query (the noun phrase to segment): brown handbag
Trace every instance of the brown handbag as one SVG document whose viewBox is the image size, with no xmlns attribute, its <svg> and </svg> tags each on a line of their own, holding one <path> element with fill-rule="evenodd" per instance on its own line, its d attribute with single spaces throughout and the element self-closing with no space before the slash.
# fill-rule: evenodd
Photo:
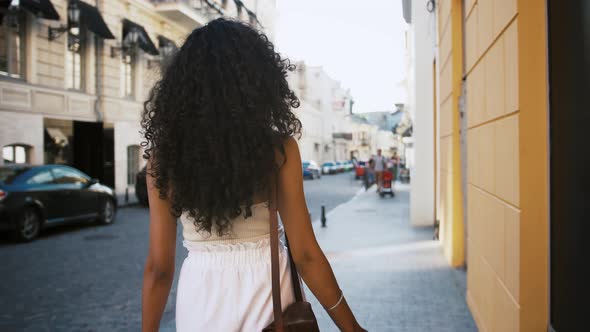
<svg viewBox="0 0 590 332">
<path fill-rule="evenodd" d="M 318 324 L 310 303 L 303 301 L 301 285 L 298 273 L 290 252 L 287 239 L 285 235 L 287 249 L 290 266 L 292 283 L 294 288 L 295 302 L 289 305 L 282 313 L 281 302 L 279 267 L 279 254 L 278 250 L 279 246 L 278 221 L 277 208 L 277 183 L 275 178 L 270 183 L 269 216 L 270 214 L 270 236 L 271 258 L 272 291 L 274 322 L 262 330 L 265 332 L 319 332 Z"/>
</svg>

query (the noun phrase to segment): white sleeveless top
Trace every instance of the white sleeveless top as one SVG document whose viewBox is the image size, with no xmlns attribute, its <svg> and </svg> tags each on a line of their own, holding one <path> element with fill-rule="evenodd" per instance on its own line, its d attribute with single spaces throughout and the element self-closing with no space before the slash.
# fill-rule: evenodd
<svg viewBox="0 0 590 332">
<path fill-rule="evenodd" d="M 270 225 L 268 205 L 268 201 L 251 205 L 252 215 L 246 218 L 242 215 L 231 221 L 231 225 L 228 233 L 219 237 L 214 226 L 211 233 L 204 231 L 198 232 L 194 224 L 194 219 L 190 218 L 187 213 L 183 213 L 180 218 L 183 229 L 183 237 L 185 241 L 192 242 L 199 242 L 207 244 L 232 244 L 246 242 L 255 242 L 269 237 L 270 230 L 269 229 Z"/>
</svg>

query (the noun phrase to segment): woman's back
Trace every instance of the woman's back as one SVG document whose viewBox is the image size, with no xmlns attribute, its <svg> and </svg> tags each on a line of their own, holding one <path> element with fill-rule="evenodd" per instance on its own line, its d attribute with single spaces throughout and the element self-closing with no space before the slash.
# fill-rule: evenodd
<svg viewBox="0 0 590 332">
<path fill-rule="evenodd" d="M 237 217 L 230 220 L 231 224 L 230 228 L 227 232 L 220 235 L 215 227 L 212 232 L 200 231 L 195 227 L 194 220 L 190 217 L 188 213 L 183 213 L 180 218 L 183 229 L 183 239 L 189 245 L 199 243 L 216 244 L 214 243 L 225 244 L 233 244 L 243 242 L 255 242 L 269 237 L 269 217 L 268 202 L 261 202 L 251 206 L 251 215 L 249 216 L 244 212 Z"/>
</svg>

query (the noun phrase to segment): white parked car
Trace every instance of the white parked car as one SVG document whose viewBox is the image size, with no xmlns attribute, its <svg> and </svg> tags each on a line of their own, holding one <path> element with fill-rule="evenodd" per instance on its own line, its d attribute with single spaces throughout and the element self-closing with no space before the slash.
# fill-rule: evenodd
<svg viewBox="0 0 590 332">
<path fill-rule="evenodd" d="M 321 167 L 322 173 L 323 174 L 333 174 L 337 173 L 337 165 L 332 161 L 327 161 L 322 164 L 322 169 Z"/>
</svg>

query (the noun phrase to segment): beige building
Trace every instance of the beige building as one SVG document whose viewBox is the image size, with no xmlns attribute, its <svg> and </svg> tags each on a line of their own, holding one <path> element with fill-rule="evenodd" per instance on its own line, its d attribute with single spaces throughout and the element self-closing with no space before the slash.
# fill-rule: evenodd
<svg viewBox="0 0 590 332">
<path fill-rule="evenodd" d="M 377 145 L 377 134 L 378 130 L 377 126 L 370 124 L 364 117 L 354 114 L 347 118 L 348 126 L 352 134 L 352 139 L 349 143 L 349 148 L 353 157 L 361 161 L 367 161 L 376 153 Z"/>
<path fill-rule="evenodd" d="M 301 106 L 294 111 L 303 126 L 302 136 L 299 142 L 302 159 L 315 161 L 319 163 L 338 160 L 349 160 L 351 156 L 350 144 L 352 140 L 352 132 L 347 119 L 352 109 L 353 100 L 349 90 L 342 87 L 340 83 L 332 78 L 319 66 L 308 66 L 303 62 L 296 62 L 297 69 L 288 78 L 290 86 L 300 100 Z"/>
<path fill-rule="evenodd" d="M 96 0 L 92 1 L 60 0 L 40 0 L 36 6 L 28 2 L 13 1 L 0 6 L 0 143 L 3 155 L 0 164 L 15 163 L 63 163 L 72 165 L 114 187 L 124 203 L 126 196 L 133 200 L 135 176 L 144 162 L 141 157 L 140 114 L 145 100 L 152 85 L 159 75 L 159 67 L 193 29 L 221 16 L 239 18 L 267 32 L 272 39 L 276 8 L 274 0 L 231 1 L 135 0 Z"/>
</svg>

